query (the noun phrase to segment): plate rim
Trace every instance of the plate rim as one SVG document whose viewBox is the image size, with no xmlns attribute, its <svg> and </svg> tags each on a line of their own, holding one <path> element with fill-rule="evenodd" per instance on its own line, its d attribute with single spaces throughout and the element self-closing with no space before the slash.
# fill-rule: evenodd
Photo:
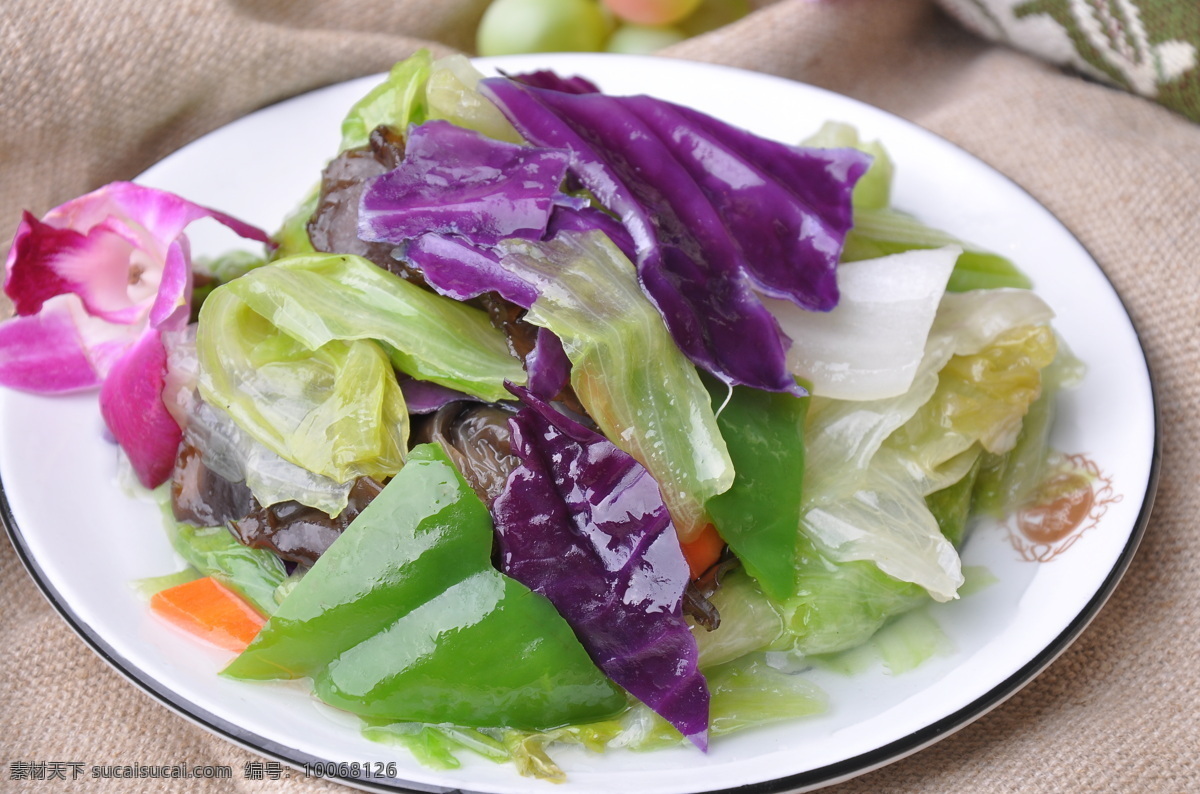
<svg viewBox="0 0 1200 794">
<path fill-rule="evenodd" d="M 1000 177 L 1046 213 L 1059 229 L 1085 252 L 1110 287 L 1132 329 L 1146 372 L 1151 407 L 1152 447 L 1141 506 L 1123 548 L 1093 596 L 1056 637 L 1023 666 L 964 707 L 897 740 L 843 760 L 798 773 L 733 788 L 703 789 L 703 794 L 774 794 L 815 790 L 872 772 L 920 751 L 975 722 L 1021 691 L 1064 653 L 1078 639 L 1105 606 L 1130 567 L 1148 526 L 1158 489 L 1162 454 L 1161 409 L 1157 381 L 1139 325 L 1120 291 L 1092 253 L 1053 211 L 1014 179 L 961 146 L 928 128 L 864 101 L 822 87 L 758 71 L 720 64 L 649 56 L 623 56 L 599 53 L 547 53 L 472 60 L 483 65 L 541 58 L 546 61 L 598 58 L 680 63 L 796 85 L 856 103 L 931 136 Z M 66 602 L 29 550 L 11 507 L 6 486 L 0 471 L 0 522 L 17 556 L 43 597 L 67 624 L 99 658 L 148 696 L 193 724 L 245 750 L 275 760 L 300 772 L 308 765 L 329 762 L 247 730 L 183 698 L 123 657 Z M 475 789 L 437 785 L 402 779 L 332 775 L 319 778 L 370 791 L 481 794 Z M 216 127 L 157 161 L 151 168 L 189 149 L 192 145 L 240 119 L 299 98 L 380 75 L 367 75 L 331 83 L 269 103 Z"/>
</svg>

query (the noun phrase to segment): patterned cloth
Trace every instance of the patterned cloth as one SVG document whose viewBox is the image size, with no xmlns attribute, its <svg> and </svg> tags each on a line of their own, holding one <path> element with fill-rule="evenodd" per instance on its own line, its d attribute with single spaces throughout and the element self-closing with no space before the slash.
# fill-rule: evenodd
<svg viewBox="0 0 1200 794">
<path fill-rule="evenodd" d="M 1200 531 L 1200 222 L 1200 126 L 1145 99 L 1073 75 L 970 34 L 940 12 L 934 0 L 778 0 L 727 28 L 678 44 L 666 55 L 748 68 L 821 86 L 890 110 L 962 146 L 1023 186 L 1062 220 L 1107 271 L 1139 328 L 1155 379 L 1164 432 L 1162 474 L 1153 516 L 1141 547 L 1112 599 L 1078 640 L 1029 686 L 978 721 L 919 753 L 833 789 L 839 794 L 878 792 L 1184 792 L 1200 790 Z M 177 147 L 252 110 L 315 87 L 382 70 L 424 42 L 443 52 L 470 47 L 484 0 L 2 0 L 0 18 L 0 247 L 15 228 L 21 207 L 38 213 L 110 180 L 132 177 Z M 87 649 L 41 596 L 7 542 L 0 542 L 0 790 L 116 792 L 333 791 L 336 787 L 262 765 L 264 760 L 189 723 L 131 685 Z M 44 782 L 11 780 L 13 770 L 44 776 L 73 764 L 178 763 L 232 766 L 234 780 Z M 1153 44 L 1185 36 L 1150 34 Z"/>
<path fill-rule="evenodd" d="M 995 41 L 1002 42 L 1101 81 L 1107 82 L 1158 102 L 1195 121 L 1200 121 L 1200 3 L 1195 0 L 939 0 L 940 4 L 972 30 Z"/>
</svg>

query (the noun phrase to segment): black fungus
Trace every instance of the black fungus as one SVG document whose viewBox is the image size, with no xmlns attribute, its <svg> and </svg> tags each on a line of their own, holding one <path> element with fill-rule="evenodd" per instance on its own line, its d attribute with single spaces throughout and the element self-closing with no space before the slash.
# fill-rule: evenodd
<svg viewBox="0 0 1200 794">
<path fill-rule="evenodd" d="M 207 467 L 202 461 L 200 452 L 185 441 L 180 448 L 172 475 L 171 490 L 173 514 L 177 521 L 203 527 L 220 526 L 229 521 L 246 516 L 257 506 L 249 489 L 243 481 L 233 482 L 222 477 Z"/>
<path fill-rule="evenodd" d="M 244 545 L 274 551 L 281 559 L 310 567 L 382 489 L 382 484 L 368 476 L 356 479 L 350 491 L 348 505 L 338 516 L 332 517 L 319 510 L 293 501 L 289 501 L 267 507 L 259 507 L 242 518 L 230 522 L 230 530 Z"/>
<path fill-rule="evenodd" d="M 393 244 L 361 241 L 358 236 L 358 217 L 360 200 L 367 180 L 391 171 L 402 162 L 404 154 L 404 141 L 388 127 L 380 126 L 371 133 L 369 145 L 344 151 L 328 164 L 323 172 L 317 208 L 306 226 L 314 248 L 320 252 L 358 255 L 414 283 L 424 285 L 424 278 L 418 270 L 392 256 Z"/>
<path fill-rule="evenodd" d="M 458 401 L 445 405 L 427 419 L 413 436 L 413 444 L 431 442 L 440 444 L 471 486 L 485 503 L 490 505 L 501 492 L 510 472 L 517 466 L 517 460 L 511 453 L 511 435 L 508 422 L 515 410 L 502 404 L 486 404 Z"/>
<path fill-rule="evenodd" d="M 689 583 L 684 595 L 683 605 L 684 613 L 694 619 L 696 623 L 709 631 L 716 630 L 720 624 L 720 615 L 715 605 L 709 600 L 720 588 L 724 576 L 741 565 L 740 561 L 727 547 L 721 558 L 697 578 Z"/>
</svg>

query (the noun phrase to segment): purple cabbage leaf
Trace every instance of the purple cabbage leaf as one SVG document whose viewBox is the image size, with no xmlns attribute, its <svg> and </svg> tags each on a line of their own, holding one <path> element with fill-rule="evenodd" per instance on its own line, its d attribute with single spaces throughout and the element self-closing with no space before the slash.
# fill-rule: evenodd
<svg viewBox="0 0 1200 794">
<path fill-rule="evenodd" d="M 837 302 L 836 266 L 852 220 L 851 191 L 869 164 L 869 156 L 852 149 L 803 149 L 760 138 L 700 113 L 646 96 L 619 97 L 539 88 L 505 78 L 482 80 L 479 90 L 495 102 L 524 137 L 537 146 L 571 151 L 571 174 L 605 206 L 617 214 L 632 238 L 641 284 L 663 316 L 677 344 L 693 362 L 727 382 L 775 391 L 800 392 L 785 363 L 790 343 L 758 296 L 782 297 L 810 310 L 830 310 Z"/>
<path fill-rule="evenodd" d="M 701 749 L 706 749 L 709 706 L 708 687 L 697 666 L 697 645 L 682 615 L 682 598 L 690 575 L 668 512 L 653 477 L 634 459 L 600 435 L 564 415 L 525 389 L 509 386 L 524 405 L 511 421 L 513 454 L 520 460 L 493 507 L 502 571 L 548 598 L 572 627 L 594 662 L 613 680 L 664 718 Z"/>
<path fill-rule="evenodd" d="M 461 301 L 469 300 L 490 291 L 495 292 L 504 299 L 525 309 L 530 308 L 538 296 L 536 288 L 518 275 L 510 273 L 500 265 L 500 253 L 493 247 L 475 244 L 464 236 L 431 233 L 421 235 L 397 247 L 397 253 L 420 270 L 429 284 L 439 293 Z"/>
<path fill-rule="evenodd" d="M 551 240 L 539 242 L 512 240 L 501 243 L 501 266 L 537 288 L 540 294 L 525 319 L 532 324 L 552 331 L 559 339 L 570 362 L 570 383 L 583 408 L 605 435 L 647 469 L 658 483 L 680 538 L 685 542 L 695 538 L 708 522 L 704 504 L 730 487 L 735 474 L 707 392 L 693 365 L 677 347 L 657 311 L 639 287 L 633 265 L 602 232 L 573 233 L 564 231 Z"/>
<path fill-rule="evenodd" d="M 562 342 L 554 332 L 544 327 L 539 326 L 534 347 L 526 360 L 529 390 L 534 394 L 545 399 L 551 399 L 569 385 L 571 370 L 571 362 L 566 353 Z"/>
<path fill-rule="evenodd" d="M 507 237 L 539 238 L 547 225 L 551 211 L 556 205 L 583 206 L 587 201 L 560 192 L 569 157 L 566 152 L 501 142 L 444 121 L 431 121 L 410 129 L 401 166 L 372 180 L 363 194 L 359 217 L 359 235 L 362 240 L 400 244 L 428 233 L 463 236 L 478 245 L 492 245 Z"/>
<path fill-rule="evenodd" d="M 524 84 L 540 88 L 579 94 L 599 92 L 599 88 L 589 80 L 579 75 L 564 77 L 551 70 L 539 70 L 531 72 L 509 75 L 515 80 Z"/>
<path fill-rule="evenodd" d="M 370 180 L 363 193 L 359 215 L 359 237 L 365 241 L 395 244 L 394 255 L 416 266 L 435 290 L 457 300 L 468 300 L 490 291 L 527 310 L 537 297 L 537 290 L 500 268 L 495 246 L 502 239 L 540 240 L 558 212 L 583 213 L 588 199 L 569 196 L 561 190 L 570 156 L 566 151 L 504 143 L 442 121 L 432 121 L 410 129 L 403 162 L 395 170 Z"/>
<path fill-rule="evenodd" d="M 567 207 L 556 207 L 552 214 L 544 239 L 552 239 L 562 231 L 581 233 L 596 230 L 604 233 L 631 262 L 636 261 L 637 253 L 633 240 L 626 228 L 620 221 L 602 210 L 590 206 L 579 209 Z"/>
<path fill-rule="evenodd" d="M 730 487 L 734 473 L 707 394 L 691 363 L 679 350 L 657 312 L 638 285 L 634 267 L 609 237 L 597 230 L 581 233 L 564 228 L 548 241 L 506 240 L 477 257 L 454 254 L 455 250 L 473 250 L 457 238 L 428 235 L 419 240 L 439 252 L 439 273 L 454 292 L 465 295 L 494 290 L 531 310 L 524 319 L 539 327 L 537 345 L 525 362 L 531 390 L 542 397 L 551 398 L 568 378 L 581 403 L 605 434 L 647 468 L 661 485 L 677 531 L 684 541 L 693 539 L 709 521 L 703 504 Z"/>
<path fill-rule="evenodd" d="M 483 402 L 480 398 L 431 381 L 417 379 L 401 373 L 398 380 L 409 414 L 421 415 L 430 414 L 451 403 L 464 401 Z"/>
</svg>

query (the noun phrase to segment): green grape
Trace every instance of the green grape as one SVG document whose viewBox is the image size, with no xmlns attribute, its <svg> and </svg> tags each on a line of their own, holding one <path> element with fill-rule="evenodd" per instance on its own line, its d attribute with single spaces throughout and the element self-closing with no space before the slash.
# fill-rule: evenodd
<svg viewBox="0 0 1200 794">
<path fill-rule="evenodd" d="M 601 51 L 608 29 L 604 16 L 595 0 L 494 0 L 483 15 L 477 34 L 477 50 L 480 55 L 487 56 L 539 52 Z"/>
<path fill-rule="evenodd" d="M 680 30 L 670 27 L 659 27 L 635 25 L 623 25 L 616 30 L 609 40 L 606 48 L 607 52 L 629 54 L 645 54 L 653 52 L 683 40 L 685 36 Z"/>
<path fill-rule="evenodd" d="M 678 24 L 680 28 L 687 36 L 693 36 L 705 33 L 733 22 L 749 14 L 751 10 L 749 0 L 701 0 L 700 4 L 692 14 Z"/>
<path fill-rule="evenodd" d="M 700 0 L 603 0 L 618 18 L 630 23 L 649 26 L 660 26 L 673 24 L 690 15 L 699 4 Z"/>
</svg>

